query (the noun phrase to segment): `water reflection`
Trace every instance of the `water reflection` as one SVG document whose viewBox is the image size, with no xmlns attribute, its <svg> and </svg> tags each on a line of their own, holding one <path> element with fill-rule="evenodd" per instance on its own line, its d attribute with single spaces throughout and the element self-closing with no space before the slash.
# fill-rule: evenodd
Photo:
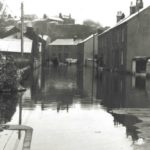
<svg viewBox="0 0 150 150">
<path fill-rule="evenodd" d="M 18 127 L 20 126 L 17 125 L 21 125 L 22 121 L 22 94 L 24 93 L 1 93 L 0 98 L 0 132 L 1 130 L 0 137 L 0 148 L 5 149 L 7 150 L 12 148 L 12 146 L 11 144 L 16 142 L 16 143 L 15 147 L 13 144 L 14 149 L 18 150 L 16 149 L 18 148 L 14 148 L 17 146 L 17 141 L 23 141 L 23 137 L 21 131 L 21 130 L 25 130 Z M 12 120 L 12 119 L 15 114 L 16 114 L 18 106 L 18 102 L 19 104 L 19 113 L 17 115 L 17 122 L 15 124 L 11 125 L 8 124 L 13 121 Z M 8 142 L 7 140 L 6 142 L 6 138 L 9 138 Z M 16 130 L 15 134 L 13 134 L 14 132 L 14 130 Z"/>
<path fill-rule="evenodd" d="M 97 85 L 97 98 L 99 98 L 103 100 L 102 103 L 105 107 L 106 105 L 108 109 L 115 108 L 149 108 L 150 106 L 150 101 L 149 96 L 150 98 L 149 87 L 149 80 L 146 80 L 146 78 L 138 77 L 133 77 L 124 75 L 120 75 L 116 73 L 108 74 L 110 73 L 104 73 L 101 78 L 98 78 Z"/>
<path fill-rule="evenodd" d="M 30 80 L 24 83 L 24 86 L 28 89 L 23 99 L 24 99 L 23 107 L 29 107 L 33 109 L 34 109 L 36 103 L 37 104 L 41 104 L 41 109 L 44 110 L 50 108 L 56 109 L 58 113 L 61 110 L 65 110 L 68 112 L 70 107 L 72 107 L 73 103 L 77 103 L 78 102 L 85 106 L 89 103 L 90 104 L 92 103 L 91 98 L 92 94 L 93 96 L 92 85 L 91 87 L 93 81 L 92 76 L 91 69 L 80 69 L 75 66 L 71 66 L 67 67 L 66 66 L 63 66 L 59 67 L 55 67 L 45 68 L 39 69 L 31 73 Z M 80 101 L 77 101 L 78 98 L 80 98 Z M 88 108 L 91 105 L 87 105 Z"/>
<path fill-rule="evenodd" d="M 146 90 L 146 78 L 142 77 L 138 76 L 140 77 L 132 77 L 132 87 L 140 90 L 141 89 L 142 90 Z"/>
<path fill-rule="evenodd" d="M 18 95 L 16 94 L 2 94 L 1 92 L 0 97 L 0 124 L 4 124 L 10 121 L 16 110 L 16 108 L 18 100 Z"/>
<path fill-rule="evenodd" d="M 47 108 L 48 107 L 52 107 L 53 104 L 57 110 L 58 113 L 60 110 L 64 110 L 69 111 L 69 108 L 73 101 L 73 97 L 76 91 L 76 74 L 74 69 L 70 71 L 68 71 L 68 68 L 63 66 L 58 68 L 53 68 L 42 70 L 41 79 L 41 101 L 41 109 L 43 110 Z"/>
<path fill-rule="evenodd" d="M 114 118 L 114 123 L 116 126 L 121 124 L 125 126 L 126 126 L 126 133 L 127 137 L 130 137 L 131 136 L 133 141 L 137 141 L 139 138 L 138 133 L 139 133 L 137 129 L 139 129 L 133 125 L 137 124 L 135 123 L 139 123 L 142 121 L 140 120 L 136 117 L 131 115 L 119 114 L 112 113 L 112 114 Z"/>
<path fill-rule="evenodd" d="M 138 77 L 134 77 L 126 75 L 120 75 L 116 73 L 105 73 L 100 75 L 97 81 L 97 95 L 96 93 L 97 98 L 102 99 L 102 100 L 101 104 L 106 107 L 107 111 L 113 115 L 114 119 L 114 124 L 116 125 L 121 124 L 125 126 L 126 127 L 126 131 L 127 137 L 131 136 L 133 141 L 138 141 L 141 137 L 145 139 L 149 138 L 148 137 L 145 133 L 149 133 L 147 127 L 147 120 L 149 115 L 146 115 L 150 107 L 150 90 L 149 86 L 150 84 L 150 80 L 146 79 L 147 78 L 136 76 Z M 139 129 L 138 124 L 142 124 Z"/>
<path fill-rule="evenodd" d="M 134 109 L 149 108 L 150 104 L 149 95 L 150 97 L 150 88 L 149 80 L 138 77 L 134 78 L 130 76 L 120 75 L 116 73 L 105 73 L 96 78 L 95 73 L 93 77 L 92 69 L 86 68 L 78 68 L 75 66 L 61 66 L 56 68 L 52 67 L 46 68 L 40 68 L 32 72 L 29 79 L 24 82 L 24 85 L 28 90 L 19 97 L 17 97 L 16 102 L 20 100 L 20 108 L 15 114 L 15 108 L 12 114 L 12 119 L 16 124 L 16 118 L 20 118 L 17 123 L 22 124 L 26 124 L 34 129 L 33 142 L 31 148 L 36 150 L 47 149 L 51 148 L 57 150 L 63 149 L 61 150 L 79 149 L 83 146 L 87 150 L 91 150 L 94 146 L 94 150 L 101 149 L 111 150 L 113 148 L 119 150 L 123 148 L 129 150 L 134 148 L 131 145 L 133 141 L 139 141 L 140 137 L 139 127 L 135 127 L 137 123 L 141 123 L 141 119 L 132 113 L 126 114 L 117 113 L 113 110 L 127 109 L 130 110 Z M 119 146 L 117 142 L 121 143 Z M 7 99 L 4 96 L 3 99 Z M 70 141 L 68 144 L 68 138 Z M 15 105 L 14 103 L 10 105 Z M 0 100 L 4 103 L 4 101 Z"/>
</svg>

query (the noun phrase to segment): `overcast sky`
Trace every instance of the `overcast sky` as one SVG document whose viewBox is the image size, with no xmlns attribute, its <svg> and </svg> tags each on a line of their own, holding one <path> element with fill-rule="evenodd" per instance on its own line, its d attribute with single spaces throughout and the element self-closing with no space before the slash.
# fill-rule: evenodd
<svg viewBox="0 0 150 150">
<path fill-rule="evenodd" d="M 116 12 L 122 10 L 125 14 L 127 17 L 129 14 L 129 8 L 131 1 L 135 2 L 136 0 L 22 0 L 23 1 L 24 1 L 24 10 L 25 14 L 35 14 L 39 16 L 40 17 L 42 17 L 45 12 L 48 16 L 53 16 L 57 15 L 61 12 L 62 14 L 67 15 L 71 14 L 73 18 L 77 19 L 76 20 L 76 23 L 81 23 L 86 19 L 91 19 L 102 24 L 104 26 L 111 26 L 115 25 L 116 21 Z M 8 5 L 11 10 L 15 15 L 19 15 L 20 13 L 20 6 L 21 0 L 8 0 L 4 0 Z M 150 5 L 150 0 L 143 0 L 144 2 L 144 7 Z"/>
</svg>

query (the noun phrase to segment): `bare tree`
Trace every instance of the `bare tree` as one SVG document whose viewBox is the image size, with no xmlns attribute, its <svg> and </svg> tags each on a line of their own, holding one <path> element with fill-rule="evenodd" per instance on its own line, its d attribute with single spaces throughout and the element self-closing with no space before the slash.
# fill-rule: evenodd
<svg viewBox="0 0 150 150">
<path fill-rule="evenodd" d="M 0 11 L 1 11 L 3 7 L 3 4 L 0 0 Z"/>
<path fill-rule="evenodd" d="M 90 19 L 85 20 L 83 21 L 83 25 L 89 26 L 97 28 L 101 28 L 102 27 L 100 23 L 98 22 L 96 22 Z"/>
</svg>

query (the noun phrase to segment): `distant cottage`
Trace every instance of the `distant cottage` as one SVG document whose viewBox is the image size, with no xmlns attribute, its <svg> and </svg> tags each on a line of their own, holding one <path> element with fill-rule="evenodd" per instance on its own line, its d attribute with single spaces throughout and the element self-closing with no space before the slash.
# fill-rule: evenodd
<svg viewBox="0 0 150 150">
<path fill-rule="evenodd" d="M 72 18 L 70 13 L 69 16 L 65 15 L 62 15 L 62 13 L 59 13 L 59 18 L 60 18 L 64 21 L 63 24 L 75 24 L 75 19 Z"/>
<path fill-rule="evenodd" d="M 46 57 L 47 61 L 51 61 L 53 59 L 57 57 L 60 63 L 61 62 L 66 62 L 64 61 L 68 58 L 77 59 L 77 45 L 80 41 L 81 43 L 81 39 L 73 38 L 75 39 L 58 39 L 49 44 L 47 49 L 47 53 Z"/>
<path fill-rule="evenodd" d="M 13 56 L 16 62 L 21 60 L 22 59 L 29 61 L 31 61 L 33 65 L 38 59 L 40 63 L 44 64 L 45 62 L 45 50 L 47 45 L 50 41 L 49 37 L 45 35 L 42 35 L 42 36 L 35 33 L 32 27 L 29 27 L 27 28 L 25 33 L 24 34 L 24 47 L 23 54 L 22 56 L 21 49 L 21 38 L 20 29 L 15 27 L 13 27 L 6 31 L 6 32 L 2 39 L 0 39 L 0 54 L 2 54 L 6 56 Z"/>
<path fill-rule="evenodd" d="M 21 58 L 21 39 L 19 38 L 17 38 L 17 34 L 14 34 L 12 35 L 2 39 L 0 39 L 0 53 L 7 56 L 12 56 L 16 59 L 14 60 L 19 59 Z M 28 38 L 25 37 L 24 40 L 24 58 L 29 59 L 30 59 L 31 55 L 32 45 L 32 40 Z"/>
<path fill-rule="evenodd" d="M 103 66 L 104 68 L 109 70 L 124 71 L 135 73 L 136 72 L 140 73 L 141 72 L 145 72 L 146 70 L 146 65 L 150 56 L 150 6 L 143 9 L 143 4 L 142 0 L 137 0 L 136 5 L 135 7 L 131 6 L 130 9 L 130 16 L 126 18 L 121 18 L 115 26 L 105 31 L 101 34 L 99 34 L 98 39 L 98 57 L 100 60 L 99 66 Z"/>
</svg>

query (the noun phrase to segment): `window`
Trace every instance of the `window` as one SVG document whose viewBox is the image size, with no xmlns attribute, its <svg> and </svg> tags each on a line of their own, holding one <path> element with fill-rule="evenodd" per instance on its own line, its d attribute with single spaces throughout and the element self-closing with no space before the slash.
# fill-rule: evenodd
<svg viewBox="0 0 150 150">
<path fill-rule="evenodd" d="M 123 43 L 125 39 L 125 29 L 122 29 L 122 32 L 121 39 Z"/>
<path fill-rule="evenodd" d="M 117 34 L 117 43 L 121 42 L 120 41 L 120 39 L 119 34 L 120 36 L 120 31 L 118 29 Z"/>
<path fill-rule="evenodd" d="M 101 43 L 101 48 L 103 48 L 103 38 L 100 39 Z"/>
<path fill-rule="evenodd" d="M 69 58 L 69 54 L 68 53 L 64 53 L 64 58 L 66 58 L 64 59 Z"/>
<path fill-rule="evenodd" d="M 124 59 L 124 54 L 122 50 L 121 52 L 121 65 L 123 65 Z"/>
<path fill-rule="evenodd" d="M 61 51 L 62 47 L 61 46 L 57 46 L 57 50 L 60 51 Z"/>
<path fill-rule="evenodd" d="M 69 50 L 69 47 L 68 46 L 64 46 L 64 50 L 67 51 Z"/>
<path fill-rule="evenodd" d="M 54 53 L 52 53 L 52 57 L 55 57 L 57 55 Z"/>
</svg>

